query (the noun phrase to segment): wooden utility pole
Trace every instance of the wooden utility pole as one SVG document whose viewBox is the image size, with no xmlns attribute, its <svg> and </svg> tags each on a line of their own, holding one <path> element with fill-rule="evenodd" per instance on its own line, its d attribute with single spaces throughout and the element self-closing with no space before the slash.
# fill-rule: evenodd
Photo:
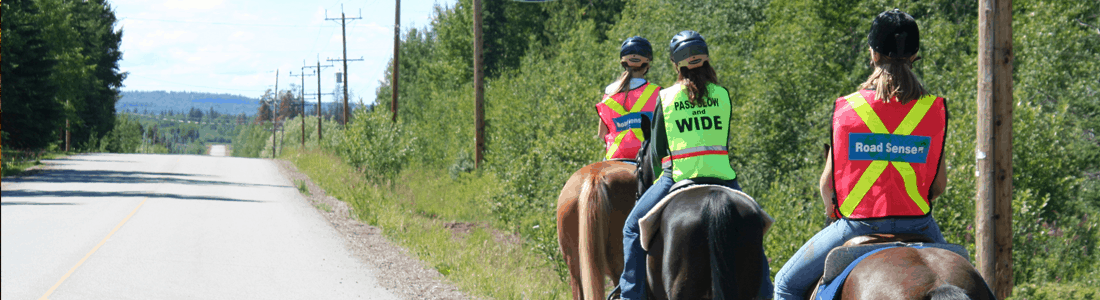
<svg viewBox="0 0 1100 300">
<path fill-rule="evenodd" d="M 305 129 L 304 125 L 305 121 L 305 109 L 304 86 L 304 77 L 308 76 L 312 76 L 315 74 L 305 74 L 304 71 L 305 68 L 311 67 L 303 65 L 300 72 L 302 72 L 297 76 L 302 78 L 301 79 L 300 93 L 301 107 L 301 146 L 304 147 L 305 139 Z"/>
<path fill-rule="evenodd" d="M 1012 0 L 979 0 L 979 22 L 978 85 L 977 102 L 978 114 L 976 152 L 977 189 L 976 202 L 976 218 L 977 228 L 976 257 L 978 270 L 998 298 L 1005 298 L 1011 295 L 1013 285 L 1012 262 L 1012 116 L 1013 94 L 1012 79 L 1014 55 L 1012 44 Z"/>
<path fill-rule="evenodd" d="M 342 125 L 346 127 L 348 119 L 348 81 L 347 64 L 346 33 L 346 20 L 350 19 L 354 20 L 357 19 L 361 19 L 361 11 L 360 13 L 360 17 L 352 18 L 347 18 L 342 10 L 340 20 L 341 21 L 342 33 L 343 55 L 343 84 L 343 92 L 344 96 L 343 102 Z M 337 20 L 334 18 L 326 18 L 326 20 Z"/>
<path fill-rule="evenodd" d="M 273 125 L 272 136 L 272 158 L 274 159 L 276 156 L 276 142 L 277 134 L 276 130 L 277 126 L 277 113 L 278 109 L 275 107 L 277 102 L 278 96 L 278 79 L 279 71 L 277 68 L 276 75 L 276 79 L 274 96 L 272 100 L 272 121 Z"/>
<path fill-rule="evenodd" d="M 395 13 L 394 42 L 393 56 L 392 85 L 392 98 L 391 103 L 392 117 L 391 121 L 396 123 L 396 119 L 398 110 L 398 79 L 399 63 L 400 27 L 400 0 L 396 0 Z"/>
<path fill-rule="evenodd" d="M 315 73 L 317 77 L 317 110 L 318 124 L 317 128 L 318 132 L 318 142 L 320 143 L 322 136 L 322 120 L 321 83 L 321 73 L 322 67 L 331 67 L 334 65 L 326 65 L 324 66 L 320 65 L 319 58 L 315 67 L 309 66 L 305 68 L 316 68 Z M 324 93 L 327 95 L 332 95 L 332 93 Z"/>
<path fill-rule="evenodd" d="M 483 153 L 485 141 L 484 136 L 484 110 L 483 101 L 484 91 L 483 87 L 482 60 L 483 49 L 482 38 L 482 25 L 481 0 L 473 0 L 474 20 L 473 28 L 474 32 L 474 67 L 475 113 L 475 128 L 476 126 L 475 141 L 476 146 L 475 155 L 475 168 L 480 168 L 480 165 L 483 160 Z"/>
</svg>

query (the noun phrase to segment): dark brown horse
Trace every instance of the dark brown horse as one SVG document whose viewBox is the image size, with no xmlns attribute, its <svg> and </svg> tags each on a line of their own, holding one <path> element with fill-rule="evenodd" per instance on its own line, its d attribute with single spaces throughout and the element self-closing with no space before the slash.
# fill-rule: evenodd
<svg viewBox="0 0 1100 300">
<path fill-rule="evenodd" d="M 898 247 L 883 250 L 870 255 L 855 267 L 843 285 L 839 295 L 841 299 L 995 299 L 978 272 L 966 259 L 951 251 L 930 247 L 926 248 Z"/>
<path fill-rule="evenodd" d="M 953 251 L 932 247 L 901 247 L 887 248 L 868 255 L 855 266 L 836 294 L 837 299 L 995 299 L 981 276 L 965 257 Z M 885 247 L 884 243 L 893 243 L 898 246 L 907 243 L 932 243 L 931 239 L 917 234 L 872 234 L 854 238 L 846 242 L 842 247 L 872 248 Z M 809 299 L 817 298 L 815 289 L 808 295 Z M 854 248 L 838 248 L 833 251 L 850 251 Z M 840 265 L 838 270 L 843 269 L 845 265 Z M 837 253 L 829 253 L 831 258 Z"/>
<path fill-rule="evenodd" d="M 623 259 L 622 232 L 625 221 L 634 204 L 637 185 L 633 173 L 635 165 L 620 161 L 602 161 L 585 166 L 573 174 L 565 184 L 558 199 L 557 218 L 558 235 L 560 247 L 569 270 L 573 299 L 602 299 L 605 293 L 604 276 L 609 276 L 616 287 L 623 270 Z"/>
<path fill-rule="evenodd" d="M 648 287 L 652 299 L 754 299 L 761 288 L 763 251 L 762 244 L 766 216 L 758 205 L 746 194 L 728 188 L 708 185 L 689 187 L 681 191 L 670 194 L 669 203 L 660 214 L 658 221 L 659 228 L 648 248 Z"/>
</svg>

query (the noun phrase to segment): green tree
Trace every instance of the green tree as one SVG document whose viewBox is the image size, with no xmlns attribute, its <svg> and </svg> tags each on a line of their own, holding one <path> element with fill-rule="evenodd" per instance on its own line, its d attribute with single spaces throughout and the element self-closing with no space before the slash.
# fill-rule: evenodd
<svg viewBox="0 0 1100 300">
<path fill-rule="evenodd" d="M 4 100 L 8 100 L 5 111 L 6 118 L 2 119 L 5 135 L 4 143 L 16 148 L 33 149 L 42 148 L 57 140 L 56 131 L 64 124 L 61 117 L 63 112 L 61 104 L 56 101 L 57 85 L 50 77 L 57 60 L 42 54 L 52 51 L 51 46 L 44 37 L 41 10 L 37 2 L 29 0 L 2 1 L 2 27 L 4 39 L 2 41 L 2 72 L 9 80 L 3 82 L 3 90 L 7 91 Z"/>
</svg>

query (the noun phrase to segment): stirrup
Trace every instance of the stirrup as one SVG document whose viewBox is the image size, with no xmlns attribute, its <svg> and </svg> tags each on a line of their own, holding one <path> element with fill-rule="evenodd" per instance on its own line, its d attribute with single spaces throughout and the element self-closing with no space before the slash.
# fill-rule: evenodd
<svg viewBox="0 0 1100 300">
<path fill-rule="evenodd" d="M 609 294 L 606 299 L 609 300 L 618 300 L 622 299 L 621 296 L 621 286 L 616 286 Z"/>
</svg>

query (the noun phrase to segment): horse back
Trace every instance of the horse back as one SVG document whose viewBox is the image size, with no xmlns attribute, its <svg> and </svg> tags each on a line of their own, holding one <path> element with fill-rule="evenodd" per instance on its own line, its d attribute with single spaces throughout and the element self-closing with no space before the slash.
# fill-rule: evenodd
<svg viewBox="0 0 1100 300">
<path fill-rule="evenodd" d="M 869 256 L 853 268 L 841 291 L 841 299 L 938 299 L 936 294 L 946 291 L 959 291 L 971 299 L 993 299 L 979 273 L 966 259 L 951 251 L 937 248 L 896 247 L 880 251 Z"/>
</svg>

